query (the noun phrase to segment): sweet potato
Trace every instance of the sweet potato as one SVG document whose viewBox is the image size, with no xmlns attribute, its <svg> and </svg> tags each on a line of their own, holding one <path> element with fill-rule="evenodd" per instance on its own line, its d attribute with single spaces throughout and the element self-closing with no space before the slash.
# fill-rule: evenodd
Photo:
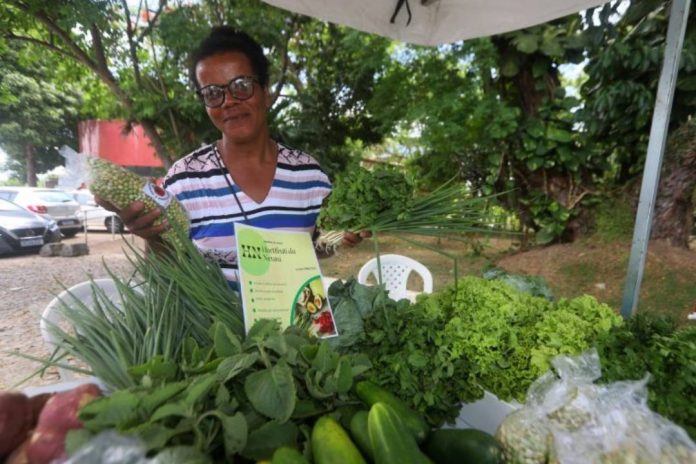
<svg viewBox="0 0 696 464">
<path fill-rule="evenodd" d="M 23 442 L 8 456 L 4 462 L 4 464 L 29 464 L 26 451 L 30 441 L 30 438 L 28 438 Z"/>
<path fill-rule="evenodd" d="M 47 402 L 55 393 L 45 393 L 29 397 L 29 404 L 31 409 L 32 419 L 31 424 L 31 428 L 34 428 L 38 422 L 38 419 L 43 408 Z"/>
<path fill-rule="evenodd" d="M 101 392 L 95 384 L 86 384 L 69 391 L 56 394 L 48 400 L 40 413 L 37 426 L 32 435 L 27 448 L 27 455 L 29 464 L 46 464 L 65 455 L 64 441 L 67 431 L 83 427 L 77 416 L 81 407 L 100 396 Z"/>
<path fill-rule="evenodd" d="M 32 412 L 28 397 L 22 393 L 16 392 L 1 392 L 0 397 L 0 458 L 10 453 L 22 443 L 27 437 L 32 426 Z"/>
</svg>

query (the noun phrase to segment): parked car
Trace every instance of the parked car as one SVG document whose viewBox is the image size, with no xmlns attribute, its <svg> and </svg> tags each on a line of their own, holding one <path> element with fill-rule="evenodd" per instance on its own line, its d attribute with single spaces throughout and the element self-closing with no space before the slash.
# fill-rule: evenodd
<svg viewBox="0 0 696 464">
<path fill-rule="evenodd" d="M 46 243 L 60 242 L 61 238 L 61 233 L 55 221 L 48 217 L 33 213 L 7 200 L 0 199 L 0 254 L 30 251 L 37 251 Z"/>
<path fill-rule="evenodd" d="M 107 231 L 114 233 L 122 233 L 125 228 L 120 218 L 114 213 L 103 208 L 96 203 L 92 194 L 87 190 L 77 190 L 70 192 L 73 197 L 80 205 L 80 214 L 85 227 L 89 229 L 100 229 L 105 227 Z"/>
<path fill-rule="evenodd" d="M 72 237 L 82 230 L 83 226 L 80 218 L 78 214 L 79 210 L 79 204 L 67 193 L 61 190 L 54 189 L 27 187 L 0 187 L 0 198 L 11 201 L 17 204 L 31 212 L 50 216 L 57 224 L 61 232 L 64 237 Z"/>
</svg>

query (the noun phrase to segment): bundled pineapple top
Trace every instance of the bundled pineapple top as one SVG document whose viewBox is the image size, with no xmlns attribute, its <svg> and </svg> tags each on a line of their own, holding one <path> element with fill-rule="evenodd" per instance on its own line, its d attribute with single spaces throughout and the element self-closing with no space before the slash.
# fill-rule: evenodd
<svg viewBox="0 0 696 464">
<path fill-rule="evenodd" d="M 175 196 L 186 210 L 190 219 L 190 233 L 192 240 L 207 259 L 220 265 L 227 280 L 236 288 L 237 268 L 236 244 L 233 223 L 240 222 L 261 228 L 304 231 L 313 234 L 322 202 L 331 192 L 330 181 L 315 159 L 304 152 L 279 144 L 277 166 L 269 193 L 261 203 L 257 203 L 240 189 L 226 170 L 215 144 L 211 144 L 197 150 L 176 162 L 169 171 L 165 179 L 164 187 Z M 243 209 L 240 209 L 229 186 L 233 188 Z"/>
</svg>

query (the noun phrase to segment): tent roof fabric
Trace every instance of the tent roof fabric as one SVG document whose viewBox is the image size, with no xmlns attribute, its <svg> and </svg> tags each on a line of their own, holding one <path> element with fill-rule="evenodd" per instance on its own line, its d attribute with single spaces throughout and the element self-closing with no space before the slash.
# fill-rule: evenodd
<svg viewBox="0 0 696 464">
<path fill-rule="evenodd" d="M 477 37 L 488 36 L 520 29 L 539 24 L 606 3 L 605 0 L 409 0 L 263 0 L 267 3 L 294 12 L 402 41 L 422 45 L 438 45 Z M 390 21 L 398 9 L 394 22 Z M 409 23 L 409 9 L 412 16 Z"/>
</svg>

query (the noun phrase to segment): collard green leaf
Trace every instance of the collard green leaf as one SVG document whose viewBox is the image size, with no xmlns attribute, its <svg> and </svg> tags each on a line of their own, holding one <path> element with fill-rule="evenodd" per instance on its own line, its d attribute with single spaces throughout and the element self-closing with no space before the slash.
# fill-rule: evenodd
<svg viewBox="0 0 696 464">
<path fill-rule="evenodd" d="M 167 403 L 163 405 L 155 411 L 149 420 L 153 422 L 161 420 L 168 417 L 180 417 L 189 418 L 194 417 L 190 406 L 182 402 L 177 402 L 175 403 Z"/>
<path fill-rule="evenodd" d="M 195 378 L 185 391 L 182 402 L 192 408 L 208 394 L 211 389 L 215 386 L 218 381 L 216 374 L 207 374 Z"/>
<path fill-rule="evenodd" d="M 217 409 L 226 414 L 232 414 L 235 408 L 233 404 L 231 404 L 231 397 L 228 389 L 224 384 L 220 384 L 218 387 L 215 398 L 215 404 Z"/>
<path fill-rule="evenodd" d="M 327 409 L 321 407 L 314 401 L 304 399 L 306 400 L 298 400 L 296 404 L 295 410 L 293 411 L 292 418 L 295 419 L 301 419 L 316 416 L 320 414 Z"/>
<path fill-rule="evenodd" d="M 246 378 L 244 386 L 245 392 L 253 407 L 259 412 L 270 418 L 283 422 L 287 421 L 295 408 L 296 398 L 296 389 L 291 368 L 282 360 L 273 367 L 252 373 Z"/>
<path fill-rule="evenodd" d="M 365 372 L 372 368 L 372 363 L 370 360 L 369 356 L 363 353 L 358 353 L 349 355 L 351 360 L 351 371 L 353 378 L 357 377 L 361 375 Z"/>
<path fill-rule="evenodd" d="M 208 464 L 212 462 L 209 456 L 202 453 L 192 446 L 177 446 L 173 447 L 167 448 L 159 453 L 152 459 L 151 464 Z"/>
<path fill-rule="evenodd" d="M 312 344 L 310 345 L 305 345 L 301 347 L 300 351 L 305 360 L 311 363 L 316 357 L 319 349 L 319 345 Z"/>
<path fill-rule="evenodd" d="M 247 446 L 248 432 L 248 428 L 246 420 L 242 413 L 237 413 L 231 416 L 216 412 L 215 416 L 219 418 L 222 424 L 223 430 L 223 440 L 225 449 L 225 453 L 229 460 L 233 460 L 233 456 L 241 452 Z"/>
<path fill-rule="evenodd" d="M 280 356 L 285 356 L 288 350 L 288 346 L 285 337 L 281 334 L 273 334 L 268 337 L 264 342 L 264 346 L 269 349 L 273 351 Z"/>
<path fill-rule="evenodd" d="M 181 431 L 169 428 L 163 425 L 156 423 L 145 423 L 129 431 L 141 439 L 145 445 L 146 452 L 163 449 L 173 437 L 182 433 Z"/>
<path fill-rule="evenodd" d="M 353 379 L 352 368 L 349 357 L 344 356 L 340 358 L 337 369 L 333 375 L 335 382 L 335 388 L 338 393 L 347 393 L 351 388 L 353 384 Z"/>
<path fill-rule="evenodd" d="M 330 398 L 334 395 L 335 391 L 326 391 L 320 381 L 323 379 L 323 374 L 312 367 L 305 372 L 305 386 L 309 394 L 315 399 L 322 400 Z"/>
<path fill-rule="evenodd" d="M 282 446 L 296 447 L 298 432 L 297 426 L 291 422 L 279 423 L 274 421 L 270 421 L 255 430 L 251 431 L 248 436 L 247 445 L 241 454 L 248 459 L 261 460 L 270 460 L 274 451 L 278 448 Z"/>
<path fill-rule="evenodd" d="M 319 348 L 316 355 L 312 361 L 312 366 L 316 368 L 319 372 L 326 373 L 334 371 L 338 364 L 339 355 L 331 347 L 326 341 L 319 343 Z"/>
<path fill-rule="evenodd" d="M 264 340 L 272 334 L 279 332 L 280 325 L 277 321 L 268 319 L 261 319 L 254 324 L 249 331 L 245 340 L 244 347 L 247 348 L 253 346 L 258 342 Z"/>
<path fill-rule="evenodd" d="M 156 356 L 146 363 L 128 368 L 128 373 L 134 378 L 139 379 L 147 375 L 155 385 L 170 381 L 176 378 L 178 368 L 176 363 L 173 361 L 164 361 L 162 356 Z"/>
<path fill-rule="evenodd" d="M 345 299 L 341 298 L 338 304 L 333 307 L 334 320 L 339 333 L 337 337 L 332 337 L 326 340 L 334 349 L 349 348 L 359 341 L 364 332 L 364 325 L 363 318 L 354 301 L 350 299 Z"/>
<path fill-rule="evenodd" d="M 180 381 L 182 382 L 169 383 L 156 388 L 151 389 L 146 395 L 141 398 L 140 403 L 140 409 L 145 416 L 151 415 L 154 411 L 164 403 L 170 400 L 183 391 L 187 386 L 189 382 L 187 381 Z"/>
<path fill-rule="evenodd" d="M 139 396 L 127 390 L 120 390 L 113 393 L 109 396 L 98 399 L 87 404 L 80 409 L 79 417 L 86 429 L 96 432 L 106 428 L 113 428 L 122 429 L 139 422 L 138 408 L 139 400 Z"/>
<path fill-rule="evenodd" d="M 217 378 L 224 383 L 234 378 L 243 371 L 253 366 L 259 359 L 258 353 L 241 353 L 230 357 L 223 360 L 217 369 Z"/>
<path fill-rule="evenodd" d="M 241 341 L 239 337 L 221 323 L 216 323 L 214 330 L 214 344 L 215 352 L 218 357 L 226 357 L 241 353 L 242 349 Z"/>
</svg>

